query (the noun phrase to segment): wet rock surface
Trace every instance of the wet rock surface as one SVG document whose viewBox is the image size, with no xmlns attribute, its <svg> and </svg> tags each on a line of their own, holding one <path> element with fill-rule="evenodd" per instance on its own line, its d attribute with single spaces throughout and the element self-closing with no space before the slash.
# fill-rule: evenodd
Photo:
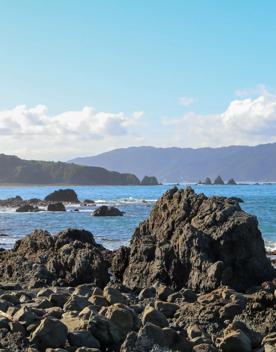
<svg viewBox="0 0 276 352">
<path fill-rule="evenodd" d="M 45 201 L 56 202 L 62 202 L 79 203 L 78 197 L 75 191 L 71 189 L 59 189 L 61 190 L 57 190 L 51 193 L 45 197 Z"/>
<path fill-rule="evenodd" d="M 180 191 L 174 189 L 164 195 L 154 208 L 149 220 L 140 225 L 134 235 L 130 248 L 124 247 L 112 254 L 96 243 L 91 232 L 69 229 L 54 236 L 40 230 L 16 243 L 14 250 L 0 252 L 0 351 L 37 352 L 86 352 L 90 351 L 139 352 L 161 351 L 202 352 L 274 352 L 276 347 L 276 283 L 275 272 L 263 256 L 263 245 L 255 218 L 241 211 L 237 201 L 218 197 L 208 198 L 203 195 L 195 195 L 192 190 Z M 225 281 L 213 279 L 230 265 L 236 277 Z M 250 234 L 252 244 L 247 257 L 236 245 L 239 240 L 241 246 L 248 245 Z M 229 248 L 230 244 L 238 252 L 239 258 Z M 253 255 L 258 255 L 258 268 L 253 259 Z M 247 275 L 241 265 L 240 259 L 248 270 Z M 108 271 L 109 266 L 115 276 L 110 277 Z M 251 270 L 256 277 L 253 281 Z M 156 275 L 157 267 L 161 275 Z"/>
</svg>

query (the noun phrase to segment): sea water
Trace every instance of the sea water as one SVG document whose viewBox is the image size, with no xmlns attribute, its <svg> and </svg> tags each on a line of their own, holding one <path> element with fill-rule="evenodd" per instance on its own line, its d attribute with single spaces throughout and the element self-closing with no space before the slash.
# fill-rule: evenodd
<svg viewBox="0 0 276 352">
<path fill-rule="evenodd" d="M 66 212 L 60 212 L 16 213 L 14 208 L 0 208 L 0 247 L 9 248 L 13 246 L 14 242 L 38 228 L 46 230 L 53 234 L 68 227 L 81 228 L 91 231 L 98 242 L 111 249 L 115 249 L 122 245 L 127 245 L 137 225 L 142 221 L 147 218 L 156 200 L 168 189 L 174 185 L 162 185 L 158 186 L 80 186 L 70 187 L 76 191 L 80 200 L 91 199 L 96 202 L 96 206 L 81 206 L 76 204 L 69 205 Z M 255 185 L 250 185 L 224 186 L 191 185 L 198 194 L 202 192 L 208 195 L 238 196 L 245 201 L 240 206 L 248 212 L 257 216 L 267 249 L 276 249 L 276 184 L 265 184 Z M 38 198 L 43 199 L 46 195 L 59 188 L 68 188 L 68 187 L 46 186 L 0 186 L 0 199 L 5 199 L 18 195 L 25 199 Z M 123 217 L 94 217 L 90 214 L 100 205 L 113 205 L 126 213 Z M 186 183 L 178 187 L 187 187 Z"/>
</svg>

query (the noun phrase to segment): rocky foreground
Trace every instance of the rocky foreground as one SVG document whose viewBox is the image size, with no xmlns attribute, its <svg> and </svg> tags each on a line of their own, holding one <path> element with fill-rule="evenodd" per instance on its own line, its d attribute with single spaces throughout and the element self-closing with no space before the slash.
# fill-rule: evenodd
<svg viewBox="0 0 276 352">
<path fill-rule="evenodd" d="M 165 193 L 155 206 L 149 218 L 136 229 L 129 247 L 123 247 L 114 252 L 109 251 L 96 243 L 91 233 L 83 230 L 68 229 L 54 236 L 40 230 L 17 242 L 12 250 L 0 252 L 0 351 L 113 351 L 130 352 L 159 351 L 208 352 L 276 352 L 276 273 L 265 253 L 264 245 L 256 218 L 242 211 L 236 198 L 213 197 L 208 198 L 202 194 L 196 195 L 192 189 L 179 190 L 175 188 Z"/>
</svg>

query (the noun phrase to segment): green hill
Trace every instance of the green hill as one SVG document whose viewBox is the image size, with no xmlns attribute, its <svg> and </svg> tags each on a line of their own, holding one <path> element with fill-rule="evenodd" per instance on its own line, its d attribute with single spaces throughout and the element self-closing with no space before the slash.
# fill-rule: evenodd
<svg viewBox="0 0 276 352">
<path fill-rule="evenodd" d="M 140 185 L 140 180 L 135 175 L 127 173 L 122 173 L 109 171 L 101 167 L 81 166 L 70 163 L 56 162 L 34 161 L 24 160 L 14 156 L 9 156 L 4 154 L 0 154 L 0 183 L 9 184 L 53 184 L 76 185 Z"/>
</svg>

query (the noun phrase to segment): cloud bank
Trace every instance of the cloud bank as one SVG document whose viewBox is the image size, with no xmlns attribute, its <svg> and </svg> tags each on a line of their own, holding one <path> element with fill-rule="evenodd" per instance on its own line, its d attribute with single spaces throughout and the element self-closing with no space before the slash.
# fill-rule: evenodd
<svg viewBox="0 0 276 352">
<path fill-rule="evenodd" d="M 172 130 L 174 143 L 192 147 L 237 145 L 242 144 L 252 145 L 261 143 L 276 142 L 276 96 L 266 92 L 264 94 L 254 99 L 250 98 L 236 100 L 232 101 L 224 112 L 215 114 L 203 115 L 197 114 L 193 112 L 189 112 L 180 118 L 172 119 L 163 119 L 163 124 Z"/>
<path fill-rule="evenodd" d="M 211 114 L 201 114 L 191 111 L 177 118 L 159 118 L 147 120 L 144 112 L 134 112 L 130 114 L 122 112 L 117 113 L 111 112 L 98 112 L 91 107 L 85 107 L 78 111 L 67 111 L 53 115 L 49 114 L 47 107 L 43 105 L 39 105 L 32 107 L 21 105 L 9 110 L 0 111 L 0 153 L 13 154 L 28 158 L 52 160 L 67 160 L 76 156 L 93 155 L 116 148 L 137 145 L 150 145 L 166 147 L 172 146 L 189 147 L 215 147 L 233 145 L 253 145 L 263 143 L 276 142 L 276 96 L 263 89 L 262 94 L 254 98 L 238 98 L 232 101 L 223 112 Z"/>
</svg>

